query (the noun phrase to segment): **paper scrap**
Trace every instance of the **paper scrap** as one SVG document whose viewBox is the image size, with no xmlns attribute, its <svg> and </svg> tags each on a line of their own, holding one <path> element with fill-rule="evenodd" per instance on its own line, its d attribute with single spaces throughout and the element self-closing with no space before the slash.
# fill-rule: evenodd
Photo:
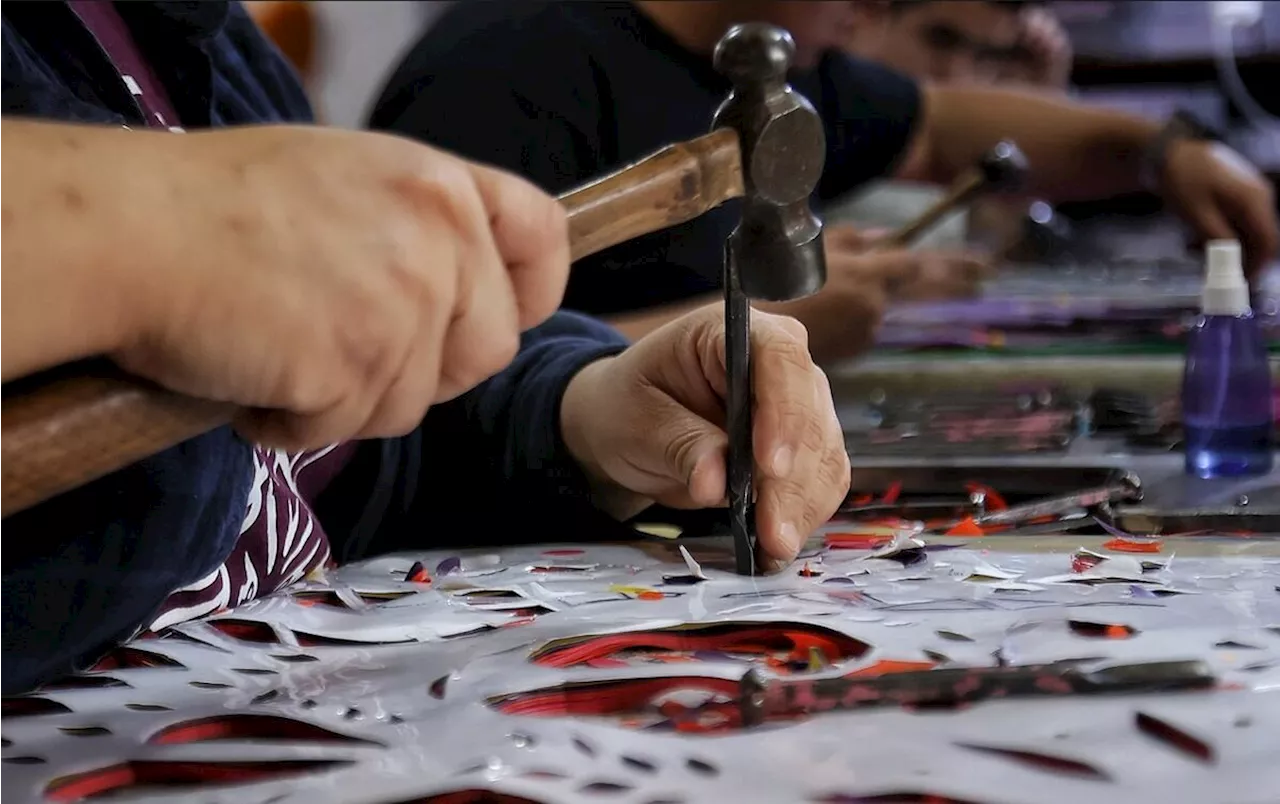
<svg viewBox="0 0 1280 804">
<path fill-rule="evenodd" d="M 537 563 L 526 568 L 526 572 L 542 574 L 581 573 L 590 572 L 598 569 L 600 565 L 596 564 L 544 563 Z"/>
<path fill-rule="evenodd" d="M 700 565 L 691 555 L 684 545 L 679 545 L 679 551 L 688 569 L 690 574 L 703 580 L 707 579 Z"/>
<path fill-rule="evenodd" d="M 615 584 L 609 587 L 609 591 L 621 594 L 633 599 L 650 601 L 663 599 L 669 596 L 675 596 L 671 593 L 667 593 L 654 589 L 646 587 Z"/>
<path fill-rule="evenodd" d="M 1017 571 L 1012 571 L 979 561 L 974 566 L 963 580 L 974 582 L 999 581 L 1011 581 L 1020 577 L 1024 573 Z"/>
<path fill-rule="evenodd" d="M 973 517 L 966 517 L 947 530 L 944 534 L 950 536 L 981 537 L 986 535 L 985 530 L 975 521 Z"/>
<path fill-rule="evenodd" d="M 666 539 L 676 539 L 681 535 L 682 529 L 676 526 L 657 523 L 646 523 L 633 526 L 635 530 L 644 534 Z"/>
<path fill-rule="evenodd" d="M 863 558 L 868 559 L 889 559 L 898 560 L 905 565 L 915 563 L 925 558 L 924 552 L 925 542 L 903 531 L 898 531 L 890 543 L 884 545 Z"/>
</svg>

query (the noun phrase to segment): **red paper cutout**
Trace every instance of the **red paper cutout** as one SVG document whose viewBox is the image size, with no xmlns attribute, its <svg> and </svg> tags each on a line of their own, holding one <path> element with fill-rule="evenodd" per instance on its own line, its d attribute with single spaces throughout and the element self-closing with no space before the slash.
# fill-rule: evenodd
<svg viewBox="0 0 1280 804">
<path fill-rule="evenodd" d="M 59 802 L 73 802 L 115 794 L 151 792 L 161 788 L 171 792 L 214 785 L 225 785 L 264 781 L 301 775 L 349 765 L 348 761 L 328 760 L 282 760 L 263 762 L 141 761 L 127 762 L 54 780 L 45 790 L 47 799 Z"/>
<path fill-rule="evenodd" d="M 1116 552 L 1137 553 L 1157 553 L 1161 552 L 1163 544 L 1162 540 L 1145 541 L 1118 537 L 1108 541 L 1102 545 L 1104 549 Z"/>
<path fill-rule="evenodd" d="M 947 531 L 945 535 L 952 536 L 979 537 L 987 535 L 985 530 L 977 524 L 973 517 L 966 517 Z"/>
<path fill-rule="evenodd" d="M 271 715 L 239 714 L 213 717 L 173 724 L 153 734 L 146 742 L 159 745 L 176 745 L 228 740 L 278 740 L 295 742 L 379 744 L 367 739 L 341 734 L 307 722 Z"/>
</svg>

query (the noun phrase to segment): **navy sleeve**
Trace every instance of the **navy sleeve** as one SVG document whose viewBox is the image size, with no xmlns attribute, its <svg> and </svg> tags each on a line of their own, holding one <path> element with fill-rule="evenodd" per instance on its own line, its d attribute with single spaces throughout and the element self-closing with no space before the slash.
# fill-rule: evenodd
<svg viewBox="0 0 1280 804">
<path fill-rule="evenodd" d="M 562 397 L 572 377 L 587 364 L 622 351 L 628 344 L 617 332 L 596 320 L 562 311 L 541 326 L 524 334 L 519 355 L 508 368 L 458 399 L 431 408 L 420 429 L 407 439 L 383 444 L 381 460 L 386 464 L 388 448 L 399 453 L 396 471 L 388 474 L 382 491 L 387 498 L 373 527 L 354 526 L 337 552 L 347 560 L 397 550 L 454 545 L 505 544 L 526 541 L 634 537 L 635 533 L 593 507 L 585 475 L 565 447 L 558 423 Z M 381 491 L 376 485 L 369 493 L 348 490 L 343 496 L 366 498 Z"/>
<path fill-rule="evenodd" d="M 816 195 L 823 201 L 837 198 L 865 183 L 891 174 L 906 153 L 921 110 L 921 90 L 914 81 L 891 70 L 835 52 L 828 52 L 817 69 L 796 82 L 796 88 L 808 97 L 819 99 L 818 110 L 825 123 L 827 139 L 827 162 Z"/>
</svg>

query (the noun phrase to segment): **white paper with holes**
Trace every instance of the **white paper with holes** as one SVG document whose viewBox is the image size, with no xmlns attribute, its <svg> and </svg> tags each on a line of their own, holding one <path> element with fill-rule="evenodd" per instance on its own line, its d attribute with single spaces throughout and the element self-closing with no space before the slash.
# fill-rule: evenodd
<svg viewBox="0 0 1280 804">
<path fill-rule="evenodd" d="M 993 554 L 963 548 L 936 553 L 902 540 L 890 551 L 829 550 L 777 577 L 746 579 L 733 575 L 727 545 L 719 542 L 516 549 L 472 554 L 425 553 L 381 558 L 332 572 L 327 579 L 131 645 L 115 655 L 119 667 L 84 674 L 36 695 L 5 701 L 3 793 L 5 801 L 130 801 L 387 804 L 479 802 L 678 802 L 907 801 L 913 796 L 989 804 L 1131 804 L 1138 801 L 1275 804 L 1280 786 L 1280 609 L 1277 564 L 1258 559 L 1182 557 L 1165 569 L 1107 555 L 1081 581 L 1068 554 Z M 858 710 L 716 734 L 664 732 L 667 713 L 710 701 L 732 701 L 737 679 L 752 665 L 767 676 L 839 675 L 857 670 L 1045 663 L 1068 660 L 1137 662 L 1188 658 L 1204 659 L 1229 687 L 1197 693 L 988 701 L 955 711 Z M 564 683 L 622 684 L 640 703 L 628 709 L 623 695 L 595 695 L 619 711 L 606 716 L 565 716 Z M 431 585 L 404 581 L 416 560 L 432 573 Z"/>
</svg>

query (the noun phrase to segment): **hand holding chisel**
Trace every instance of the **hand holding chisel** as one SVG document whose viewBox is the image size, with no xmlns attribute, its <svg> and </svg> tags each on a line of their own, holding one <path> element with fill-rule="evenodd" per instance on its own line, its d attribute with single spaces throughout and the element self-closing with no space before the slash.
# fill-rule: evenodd
<svg viewBox="0 0 1280 804">
<path fill-rule="evenodd" d="M 728 474 L 729 516 L 738 573 L 755 574 L 755 530 L 753 496 L 753 466 L 749 299 L 788 301 L 818 292 L 825 282 L 826 270 L 821 221 L 809 210 L 809 200 L 823 171 L 826 137 L 819 117 L 812 105 L 785 82 L 795 48 L 789 33 L 761 23 L 733 27 L 718 44 L 714 54 L 715 68 L 733 82 L 733 91 L 717 112 L 712 126 L 737 129 L 742 151 L 744 194 L 741 220 L 726 245 L 724 275 L 727 379 L 726 428 L 729 437 Z"/>
</svg>

